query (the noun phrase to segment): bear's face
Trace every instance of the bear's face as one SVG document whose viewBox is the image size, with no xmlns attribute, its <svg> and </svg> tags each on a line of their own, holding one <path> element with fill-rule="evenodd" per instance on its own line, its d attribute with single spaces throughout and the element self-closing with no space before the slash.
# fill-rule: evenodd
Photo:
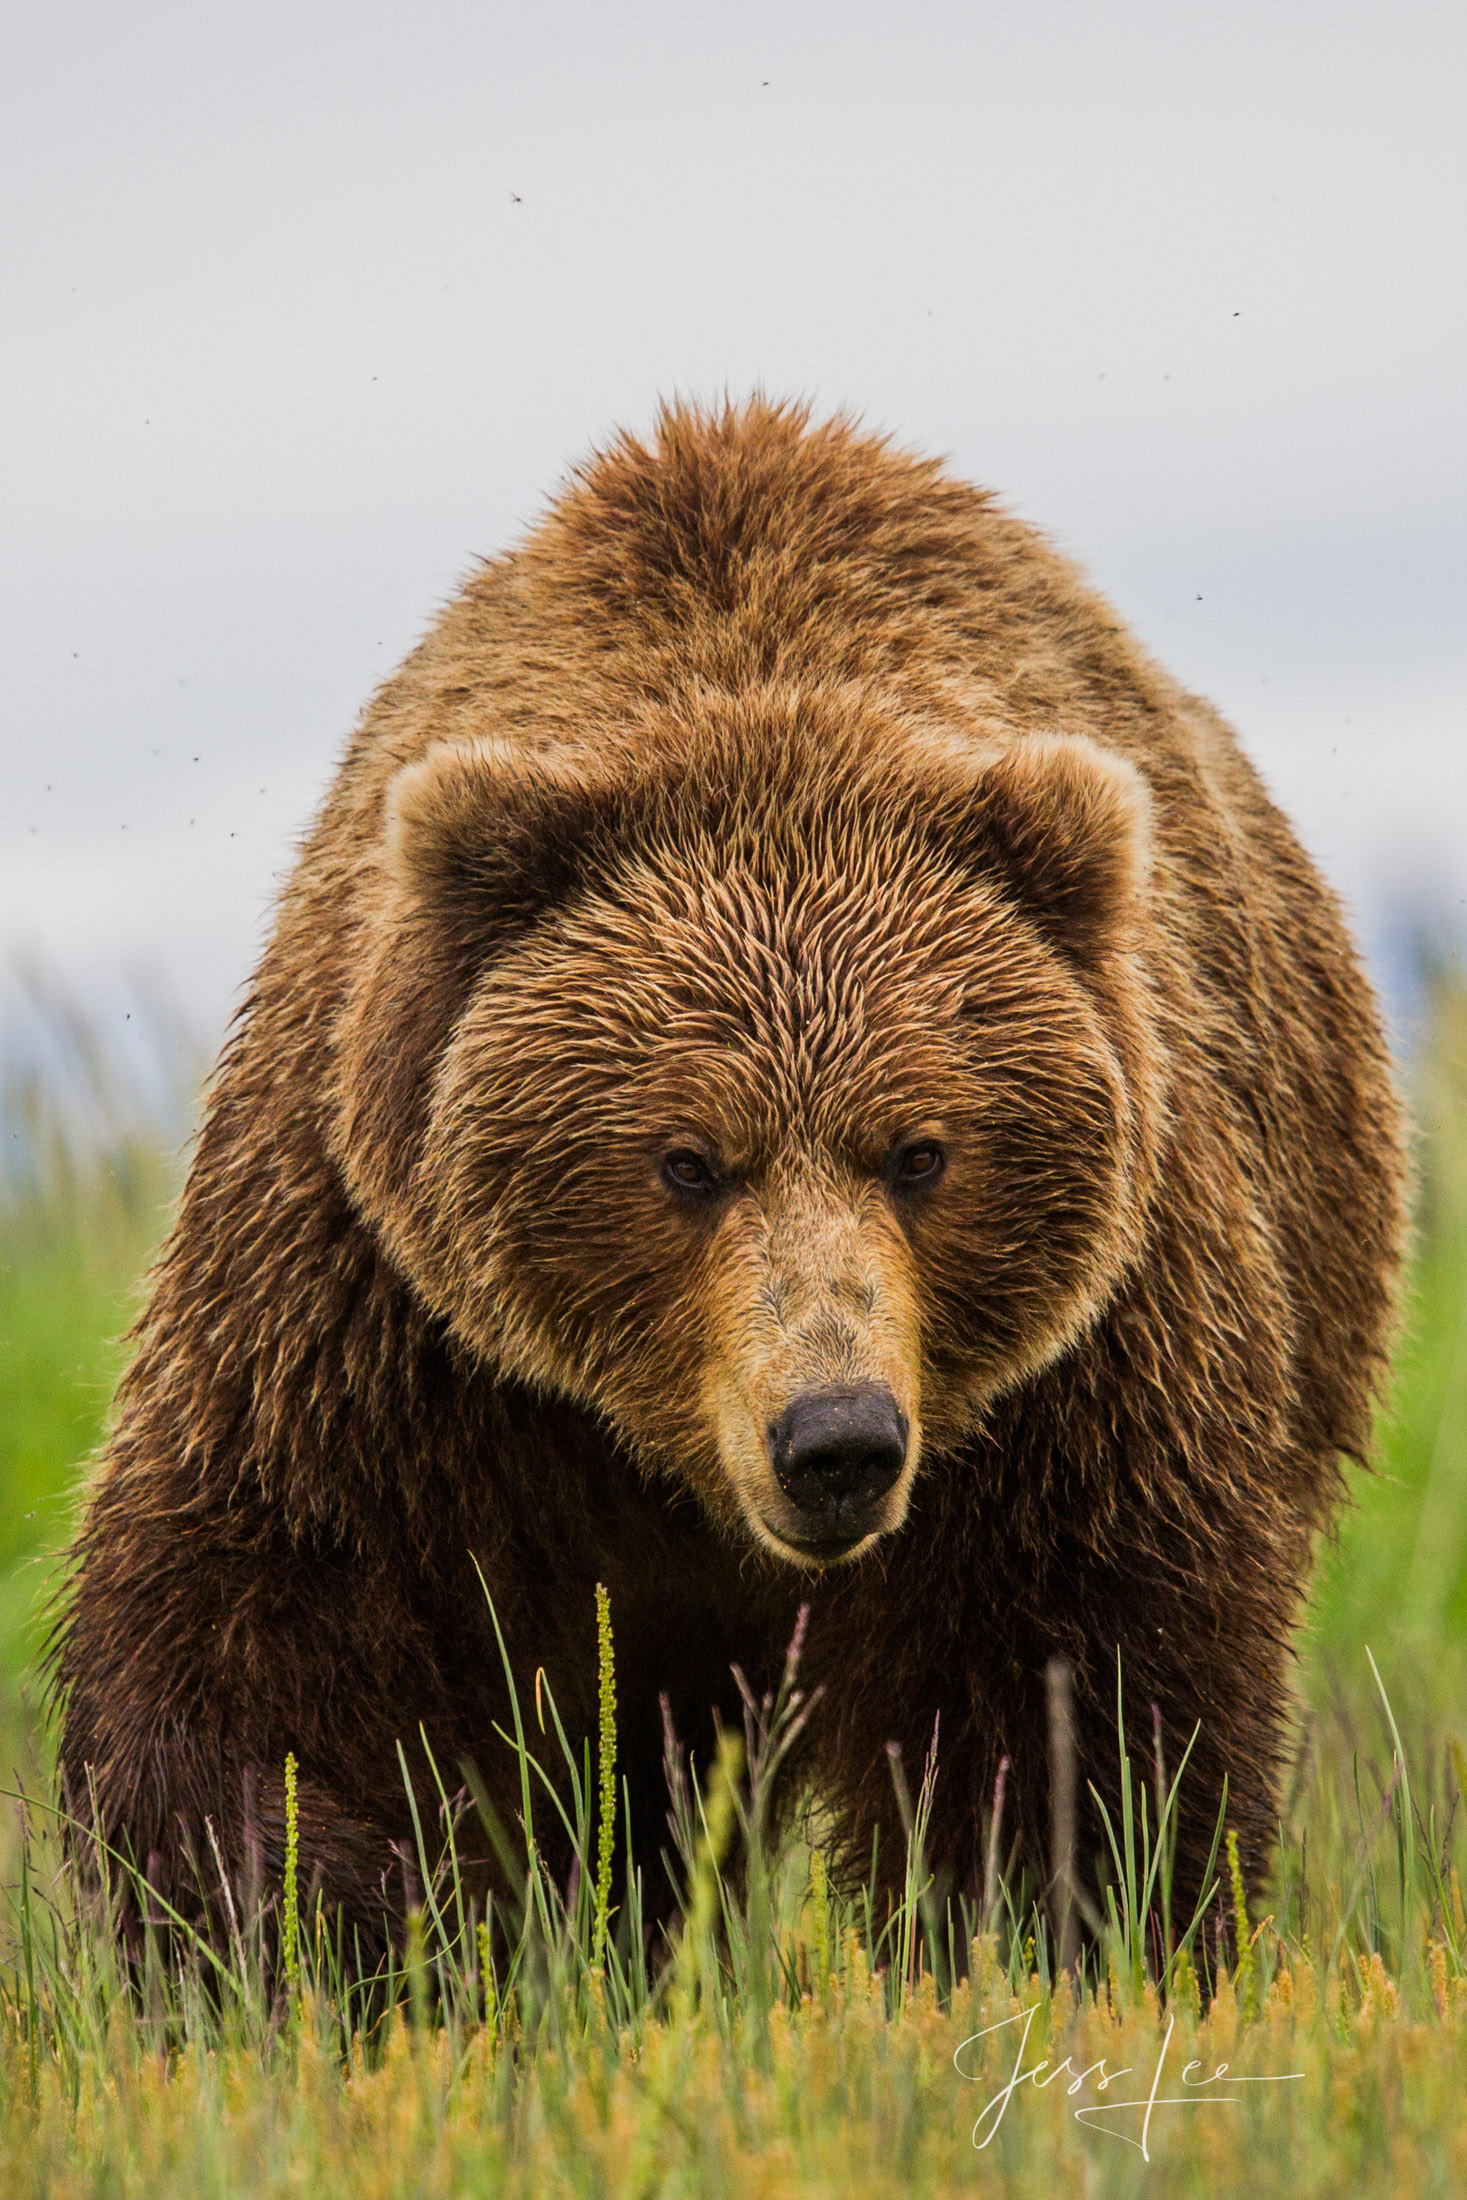
<svg viewBox="0 0 1467 2200">
<path fill-rule="evenodd" d="M 989 1398 L 1064 1349 L 1113 1289 L 1133 1241 L 1151 1092 L 1132 941 L 1144 867 L 1144 794 L 1131 773 L 1082 744 L 1037 742 L 987 761 L 920 747 L 902 771 L 821 750 L 821 768 L 755 772 L 728 739 L 642 783 L 588 783 L 583 768 L 487 748 L 436 755 L 407 774 L 393 798 L 388 912 L 344 1030 L 344 1151 L 356 1189 L 415 1283 L 464 1340 L 505 1372 L 557 1390 L 601 1413 L 650 1467 L 691 1485 L 712 1515 L 796 1564 L 847 1557 L 901 1524 L 918 1468 L 970 1431 Z M 424 988 L 439 1008 L 439 1044 L 427 1031 Z"/>
</svg>

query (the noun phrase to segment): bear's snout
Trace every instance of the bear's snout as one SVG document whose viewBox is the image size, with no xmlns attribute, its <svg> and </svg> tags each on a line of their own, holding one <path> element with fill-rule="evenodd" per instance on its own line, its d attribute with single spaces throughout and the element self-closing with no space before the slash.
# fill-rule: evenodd
<svg viewBox="0 0 1467 2200">
<path fill-rule="evenodd" d="M 846 1549 L 872 1531 L 874 1510 L 899 1476 L 907 1458 L 908 1424 L 891 1392 L 878 1384 L 819 1389 L 797 1397 L 769 1428 L 767 1445 L 778 1486 L 802 1514 L 810 1545 Z"/>
</svg>

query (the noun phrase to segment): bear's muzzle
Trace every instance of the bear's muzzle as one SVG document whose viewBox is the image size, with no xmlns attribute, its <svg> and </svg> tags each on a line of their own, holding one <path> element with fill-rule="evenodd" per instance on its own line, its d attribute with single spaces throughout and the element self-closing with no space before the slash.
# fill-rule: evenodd
<svg viewBox="0 0 1467 2200">
<path fill-rule="evenodd" d="M 768 1429 L 769 1456 L 780 1490 L 799 1511 L 801 1532 L 796 1542 L 783 1530 L 784 1538 L 809 1555 L 839 1557 L 882 1525 L 882 1500 L 900 1475 L 907 1457 L 908 1423 L 891 1392 L 882 1385 L 870 1383 L 853 1386 L 821 1388 L 797 1397 Z"/>
</svg>

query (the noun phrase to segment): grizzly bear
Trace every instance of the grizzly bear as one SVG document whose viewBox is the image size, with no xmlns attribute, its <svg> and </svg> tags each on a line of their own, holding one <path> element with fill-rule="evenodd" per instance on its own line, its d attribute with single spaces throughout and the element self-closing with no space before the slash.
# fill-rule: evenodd
<svg viewBox="0 0 1467 2200">
<path fill-rule="evenodd" d="M 1197 1892 L 1223 1796 L 1252 1885 L 1265 1867 L 1290 1719 L 1290 1642 L 1315 1538 L 1369 1439 L 1402 1238 L 1402 1132 L 1378 1015 L 1336 904 L 1219 716 L 1162 672 L 1053 548 L 984 493 L 854 427 L 762 402 L 664 411 L 649 443 L 623 437 L 578 473 L 519 550 L 482 565 L 367 711 L 301 856 L 222 1061 L 77 1544 L 59 1662 L 63 1775 L 75 1806 L 189 1915 L 218 1869 L 279 1884 L 286 1753 L 299 1759 L 301 1872 L 370 1948 L 403 1912 L 414 1833 L 399 1744 L 425 1813 L 468 1766 L 511 1831 L 520 1803 L 492 1605 L 522 1689 L 542 1668 L 571 1736 L 595 1730 L 595 1584 L 609 1589 L 631 1836 L 656 1915 L 667 1802 L 660 1703 L 706 1767 L 716 1722 L 776 1680 L 800 1605 L 809 1604 L 802 1679 L 820 1693 L 791 1782 L 818 1794 L 847 1870 L 898 1881 L 905 1845 L 887 1744 L 920 1766 L 941 1718 L 927 1858 L 940 1888 L 973 1891 L 1000 1760 L 1019 1849 L 1040 1888 L 1050 1875 L 1046 1665 L 1069 1663 L 1080 1776 L 1116 1809 L 1118 1668 L 1141 1750 L 1156 1717 L 1172 1764 L 1198 1729 L 1179 1808 L 1178 1887 Z M 1082 1817 L 1080 1867 L 1090 1874 L 1101 1837 Z"/>
</svg>

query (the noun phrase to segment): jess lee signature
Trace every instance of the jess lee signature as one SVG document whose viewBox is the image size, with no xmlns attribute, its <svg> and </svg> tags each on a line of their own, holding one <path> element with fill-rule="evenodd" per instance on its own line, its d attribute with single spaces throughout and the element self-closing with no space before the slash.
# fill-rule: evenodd
<svg viewBox="0 0 1467 2200">
<path fill-rule="evenodd" d="M 1191 2076 L 1205 2067 L 1198 2059 L 1183 2064 L 1179 2082 L 1184 2091 L 1166 2096 L 1160 2090 L 1175 2027 L 1175 2017 L 1169 2018 L 1146 2095 L 1075 2108 L 1075 2119 L 1138 2148 L 1147 2162 L 1153 2117 L 1158 2109 L 1237 2104 L 1241 2094 L 1208 2090 L 1225 2082 L 1229 2087 L 1292 2082 L 1303 2077 L 1303 2072 L 1247 2077 L 1231 2076 L 1228 2063 L 1219 2063 L 1208 2077 Z M 983 2108 L 973 2128 L 972 2143 L 979 2151 L 989 2144 L 1000 2127 L 1016 2091 L 1025 2084 L 1043 2092 L 1068 2072 L 1067 2096 L 1074 2097 L 1091 2081 L 1097 2093 L 1105 2093 L 1119 2078 L 1135 2074 L 1129 2065 L 1110 2071 L 1104 2058 L 1077 2072 L 1069 2055 L 1052 2067 L 1048 2057 L 1024 2068 L 1028 2039 L 1037 2011 L 1037 2004 L 967 2037 L 954 2052 L 953 2061 L 958 2073 L 969 2082 L 979 2083 L 977 2075 L 963 2068 L 962 2057 L 976 2042 L 1021 2023 L 1023 2027 L 1011 2077 Z M 1139 2117 L 1139 2137 L 1122 2126 L 1120 2119 Z"/>
</svg>

